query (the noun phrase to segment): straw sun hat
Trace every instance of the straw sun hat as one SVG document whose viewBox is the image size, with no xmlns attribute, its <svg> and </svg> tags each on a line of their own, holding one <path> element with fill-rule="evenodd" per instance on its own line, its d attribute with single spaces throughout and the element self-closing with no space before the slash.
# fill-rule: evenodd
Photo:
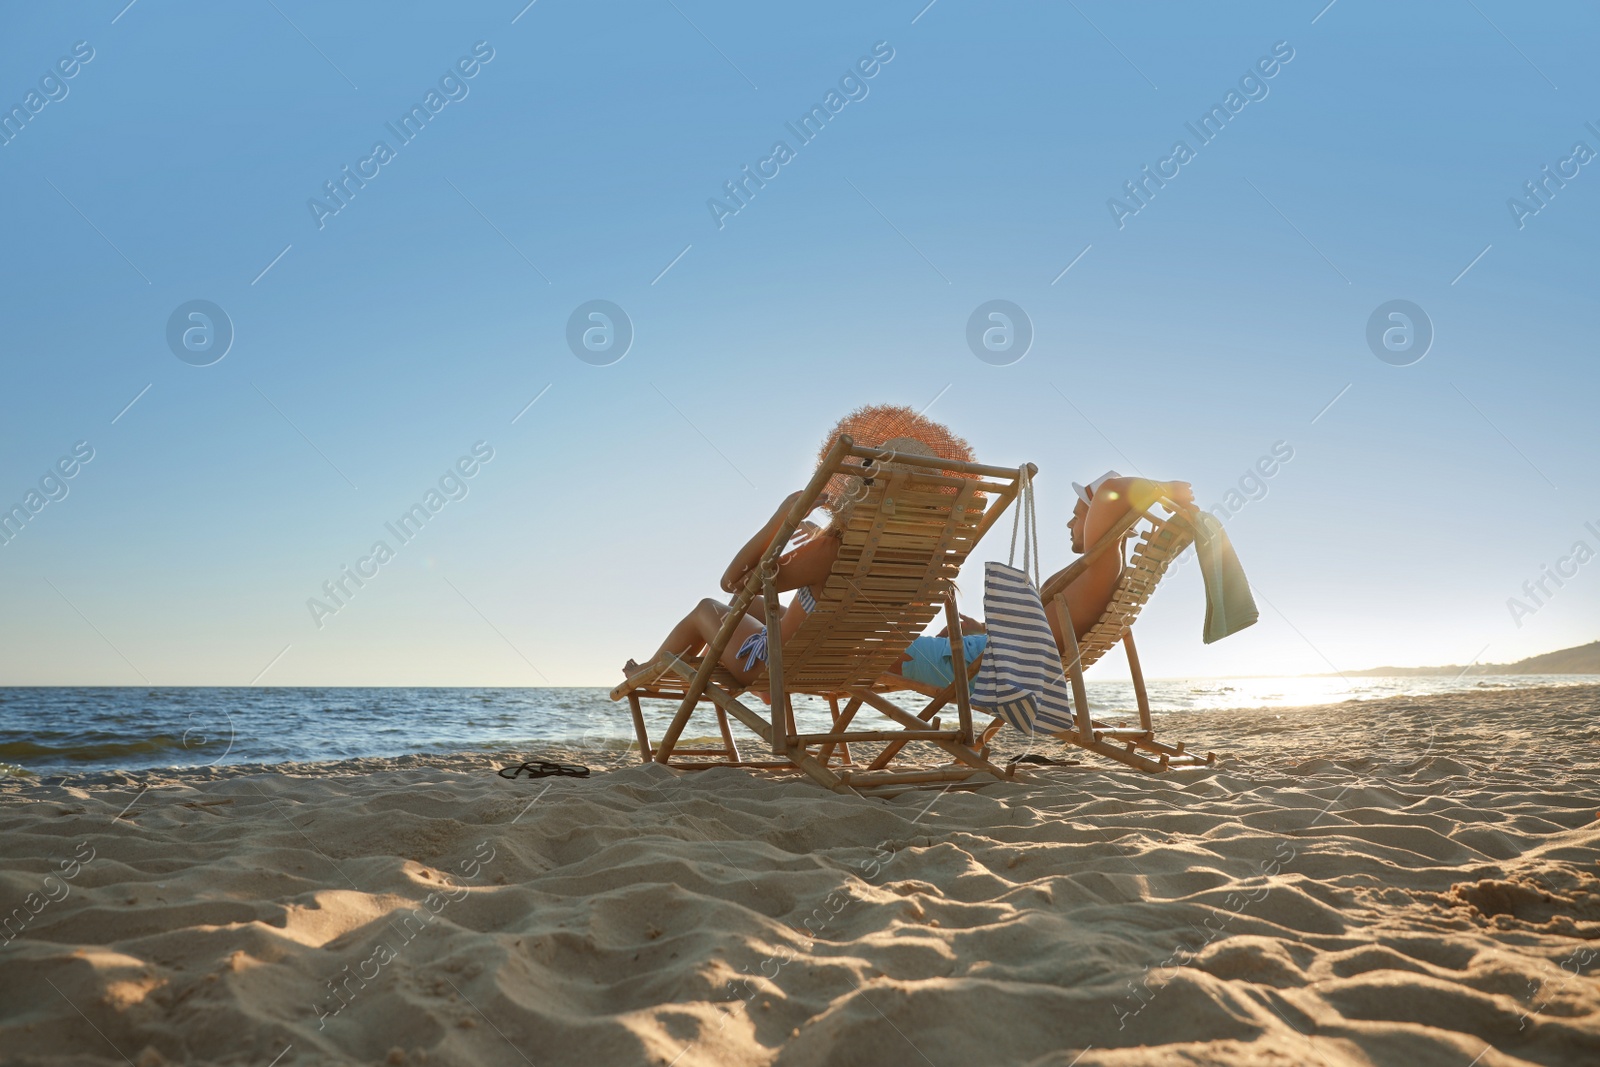
<svg viewBox="0 0 1600 1067">
<path fill-rule="evenodd" d="M 845 416 L 828 434 L 819 453 L 819 463 L 842 435 L 849 435 L 857 445 L 893 451 L 902 454 L 935 457 L 962 462 L 972 462 L 974 457 L 967 442 L 943 425 L 926 417 L 909 407 L 893 405 L 871 405 L 859 408 Z M 860 496 L 861 476 L 838 474 L 829 481 L 823 506 L 834 512 L 842 510 Z M 861 466 L 865 475 L 869 469 L 860 460 L 852 458 L 847 462 L 853 466 Z M 883 469 L 893 469 L 893 462 L 883 465 Z"/>
</svg>

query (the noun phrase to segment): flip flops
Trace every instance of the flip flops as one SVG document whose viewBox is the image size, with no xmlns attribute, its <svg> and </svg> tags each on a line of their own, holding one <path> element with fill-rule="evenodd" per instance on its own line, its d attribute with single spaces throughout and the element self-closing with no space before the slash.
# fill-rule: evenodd
<svg viewBox="0 0 1600 1067">
<path fill-rule="evenodd" d="M 1013 757 L 1007 762 L 1012 765 L 1020 763 L 1054 766 L 1072 766 L 1079 765 L 1080 761 L 1075 759 L 1062 760 L 1049 757 L 1038 754 L 1029 753 Z"/>
<path fill-rule="evenodd" d="M 519 778 L 525 774 L 531 778 L 539 778 L 557 776 L 580 778 L 587 778 L 591 775 L 589 768 L 579 765 L 569 765 L 543 760 L 526 761 L 515 767 L 503 767 L 497 772 L 501 777 L 512 780 Z"/>
</svg>

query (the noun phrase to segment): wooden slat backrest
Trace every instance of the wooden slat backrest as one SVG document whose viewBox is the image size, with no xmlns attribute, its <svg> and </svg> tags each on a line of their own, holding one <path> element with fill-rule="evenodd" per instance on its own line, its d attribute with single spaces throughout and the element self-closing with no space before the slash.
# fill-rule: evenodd
<svg viewBox="0 0 1600 1067">
<path fill-rule="evenodd" d="M 1095 625 L 1079 639 L 1082 668 L 1087 669 L 1115 645 L 1133 623 L 1171 564 L 1194 540 L 1195 532 L 1192 523 L 1180 514 L 1160 519 L 1149 517 L 1150 525 L 1142 527 L 1135 543 L 1131 559 L 1126 562 L 1107 608 Z"/>
<path fill-rule="evenodd" d="M 944 593 L 975 544 L 985 511 L 974 481 L 965 478 L 955 493 L 945 492 L 917 471 L 899 470 L 879 475 L 848 516 L 831 576 L 821 588 L 813 588 L 818 607 L 784 643 L 784 677 L 789 692 L 830 693 L 872 684 L 879 675 L 897 665 L 906 646 L 926 628 L 942 605 Z M 750 689 L 761 689 L 767 676 L 764 668 L 750 683 Z"/>
</svg>

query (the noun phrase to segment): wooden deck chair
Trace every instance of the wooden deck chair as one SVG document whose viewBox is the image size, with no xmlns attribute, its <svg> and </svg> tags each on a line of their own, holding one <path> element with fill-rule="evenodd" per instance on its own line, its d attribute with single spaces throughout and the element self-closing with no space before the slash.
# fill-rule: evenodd
<svg viewBox="0 0 1600 1067">
<path fill-rule="evenodd" d="M 1071 684 L 1076 712 L 1076 729 L 1051 733 L 1056 737 L 1147 772 L 1158 773 L 1174 767 L 1209 766 L 1216 760 L 1212 752 L 1201 756 L 1187 752 L 1184 742 L 1170 744 L 1157 740 L 1141 666 L 1132 633 L 1133 623 L 1172 563 L 1194 542 L 1197 531 L 1192 517 L 1164 498 L 1159 502 L 1169 514 L 1158 518 L 1154 503 L 1148 511 L 1135 511 L 1107 533 L 1079 559 L 1043 587 L 1040 597 L 1069 642 L 1062 663 Z M 1138 727 L 1113 727 L 1090 718 L 1083 673 L 1119 642 L 1124 647 L 1140 719 Z M 1125 535 L 1134 535 L 1132 557 L 1124 560 L 1121 575 L 1105 612 L 1080 640 L 1076 637 L 1063 591 L 1105 552 L 1116 550 Z"/>
<path fill-rule="evenodd" d="M 838 792 L 880 793 L 1006 774 L 976 752 L 971 710 L 964 690 L 955 698 L 957 723 L 954 729 L 896 706 L 875 684 L 942 608 L 954 632 L 960 631 L 952 581 L 974 546 L 1017 498 L 1020 470 L 865 448 L 842 435 L 780 525 L 771 545 L 734 599 L 722 626 L 701 658 L 664 656 L 641 668 L 610 692 L 613 700 L 628 699 L 642 759 L 684 768 L 719 766 L 797 770 Z M 861 475 L 864 469 L 850 459 L 879 464 L 850 511 L 830 578 L 815 593 L 817 606 L 786 641 L 769 641 L 767 662 L 746 685 L 717 663 L 753 597 L 763 594 L 769 634 L 777 634 L 782 613 L 774 581 L 777 559 L 834 474 Z M 851 742 L 929 742 L 953 758 L 951 768 L 902 772 L 863 769 L 850 761 Z M 794 725 L 792 697 L 801 693 L 827 699 L 834 722 L 826 733 L 801 734 Z M 717 718 L 721 747 L 683 748 L 678 743 L 693 713 L 702 702 L 711 704 Z M 641 702 L 645 697 L 677 701 L 678 710 L 657 746 L 648 738 Z M 765 742 L 764 758 L 746 759 L 734 738 L 729 715 Z M 851 728 L 864 708 L 888 718 L 890 729 Z M 771 697 L 765 714 L 738 698 L 763 691 Z"/>
<path fill-rule="evenodd" d="M 1039 591 L 1047 612 L 1051 612 L 1070 643 L 1062 667 L 1070 681 L 1076 713 L 1076 729 L 1048 732 L 1055 737 L 1152 774 L 1176 767 L 1213 765 L 1216 756 L 1211 752 L 1202 757 L 1186 751 L 1185 743 L 1168 744 L 1156 739 L 1146 687 L 1131 627 L 1170 565 L 1194 540 L 1197 530 L 1188 516 L 1165 498 L 1159 502 L 1171 513 L 1159 518 L 1151 511 L 1135 511 L 1103 536 L 1092 548 Z M 1139 714 L 1139 727 L 1114 727 L 1090 717 L 1083 673 L 1119 642 L 1125 649 Z M 1105 552 L 1112 551 L 1130 534 L 1135 538 L 1132 558 L 1126 561 L 1106 611 L 1081 640 L 1076 638 L 1063 591 Z M 933 698 L 922 716 L 929 719 L 956 696 L 956 684 L 937 690 L 888 673 L 879 679 L 879 688 L 888 691 L 911 689 Z M 979 752 L 986 757 L 990 743 L 1003 724 L 996 718 L 979 737 Z M 971 664 L 954 663 L 956 677 L 976 678 L 982 654 Z M 868 768 L 888 767 L 899 751 L 899 745 L 890 745 Z"/>
</svg>

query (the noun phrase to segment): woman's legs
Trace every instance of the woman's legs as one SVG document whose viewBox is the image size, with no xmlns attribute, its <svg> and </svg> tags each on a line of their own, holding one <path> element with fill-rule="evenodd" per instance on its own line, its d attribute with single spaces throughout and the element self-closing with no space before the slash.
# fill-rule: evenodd
<svg viewBox="0 0 1600 1067">
<path fill-rule="evenodd" d="M 728 610 L 727 605 L 708 598 L 702 600 L 681 620 L 670 631 L 655 654 L 657 658 L 669 652 L 682 656 L 697 654 L 703 650 L 715 634 Z"/>
<path fill-rule="evenodd" d="M 672 628 L 653 658 L 658 658 L 669 653 L 679 656 L 695 655 L 704 652 L 720 628 L 729 610 L 729 606 L 719 601 L 708 598 L 703 600 Z M 720 662 L 742 680 L 748 677 L 737 657 L 738 646 L 749 636 L 763 629 L 762 623 L 752 615 L 746 614 L 739 620 L 732 638 L 723 652 Z M 624 674 L 630 674 L 642 666 L 630 659 L 624 667 Z"/>
</svg>

